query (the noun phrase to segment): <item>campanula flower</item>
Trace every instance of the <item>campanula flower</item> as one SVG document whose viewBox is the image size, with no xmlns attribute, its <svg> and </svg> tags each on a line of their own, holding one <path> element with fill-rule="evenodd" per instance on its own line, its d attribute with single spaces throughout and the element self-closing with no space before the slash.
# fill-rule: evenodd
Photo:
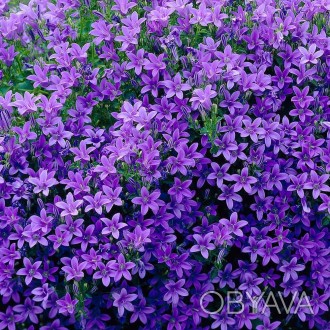
<svg viewBox="0 0 330 330">
<path fill-rule="evenodd" d="M 142 187 L 141 190 L 141 197 L 136 197 L 132 199 L 132 202 L 137 205 L 141 205 L 141 211 L 142 215 L 148 214 L 147 213 L 150 208 L 153 212 L 155 214 L 157 213 L 159 209 L 159 205 L 160 201 L 158 199 L 160 196 L 160 192 L 156 190 L 151 193 L 150 194 L 146 187 Z"/>
<path fill-rule="evenodd" d="M 118 313 L 120 317 L 123 316 L 125 310 L 129 311 L 133 311 L 134 309 L 132 302 L 133 301 L 137 298 L 137 295 L 135 294 L 129 294 L 125 288 L 122 288 L 120 292 L 121 293 L 113 293 L 112 295 L 114 299 L 114 301 L 113 305 L 118 308 Z"/>
<path fill-rule="evenodd" d="M 42 263 L 41 261 L 34 262 L 32 265 L 31 261 L 27 258 L 25 257 L 23 260 L 24 267 L 20 269 L 17 271 L 17 275 L 25 276 L 25 283 L 28 285 L 32 282 L 33 278 L 38 279 L 42 279 L 42 276 L 39 270 L 38 270 L 40 267 Z"/>
</svg>

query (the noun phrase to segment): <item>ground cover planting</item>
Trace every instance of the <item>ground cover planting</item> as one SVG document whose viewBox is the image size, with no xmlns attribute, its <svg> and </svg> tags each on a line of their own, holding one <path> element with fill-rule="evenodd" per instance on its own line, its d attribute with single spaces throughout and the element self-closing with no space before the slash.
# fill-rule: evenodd
<svg viewBox="0 0 330 330">
<path fill-rule="evenodd" d="M 0 330 L 132 329 L 223 330 L 329 329 L 330 265 L 329 247 L 330 203 L 330 0 L 237 1 L 227 0 L 155 0 L 151 1 L 109 0 L 46 0 L 16 1 L 0 0 Z"/>
</svg>

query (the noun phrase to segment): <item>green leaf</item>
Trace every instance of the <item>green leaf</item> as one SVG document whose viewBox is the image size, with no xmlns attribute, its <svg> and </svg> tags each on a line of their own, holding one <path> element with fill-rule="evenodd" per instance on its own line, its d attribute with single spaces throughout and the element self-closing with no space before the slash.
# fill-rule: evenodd
<svg viewBox="0 0 330 330">
<path fill-rule="evenodd" d="M 31 81 L 27 80 L 26 81 L 19 83 L 15 86 L 18 91 L 24 91 L 22 92 L 28 91 L 32 91 L 34 90 L 33 83 Z"/>
<path fill-rule="evenodd" d="M 322 221 L 322 226 L 329 226 L 330 224 L 330 215 L 328 215 L 324 217 Z"/>
</svg>

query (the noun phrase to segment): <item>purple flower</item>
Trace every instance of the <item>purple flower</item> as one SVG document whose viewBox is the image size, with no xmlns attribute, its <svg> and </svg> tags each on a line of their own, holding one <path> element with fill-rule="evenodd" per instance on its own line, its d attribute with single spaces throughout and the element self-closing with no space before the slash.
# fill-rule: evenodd
<svg viewBox="0 0 330 330">
<path fill-rule="evenodd" d="M 149 15 L 150 21 L 151 22 L 156 22 L 160 24 L 160 26 L 164 28 L 164 27 L 168 26 L 168 21 L 169 23 L 170 16 L 174 11 L 174 9 L 172 8 L 168 8 L 161 6 L 157 6 L 156 9 L 152 10 Z"/>
<path fill-rule="evenodd" d="M 90 192 L 90 188 L 88 185 L 89 181 L 91 180 L 91 176 L 89 176 L 83 177 L 81 172 L 77 172 L 75 173 L 71 171 L 69 171 L 68 175 L 68 179 L 65 179 L 60 182 L 62 184 L 66 184 L 65 190 L 66 189 L 70 189 L 68 188 L 74 189 L 74 195 L 77 195 Z"/>
<path fill-rule="evenodd" d="M 281 322 L 277 321 L 271 323 L 269 319 L 265 318 L 262 325 L 259 325 L 255 328 L 258 330 L 274 330 L 278 329 L 278 328 L 281 324 Z"/>
<path fill-rule="evenodd" d="M 321 193 L 320 196 L 323 202 L 322 205 L 321 203 L 318 209 L 319 211 L 323 211 L 327 210 L 330 214 L 330 197 L 328 195 Z"/>
<path fill-rule="evenodd" d="M 85 270 L 86 268 L 87 272 L 91 270 L 90 269 L 96 270 L 96 269 L 98 265 L 101 261 L 102 257 L 93 249 L 95 248 L 91 248 L 88 254 L 82 254 L 81 257 L 86 261 L 85 266 Z"/>
<path fill-rule="evenodd" d="M 260 253 L 259 253 L 262 257 L 263 258 L 262 263 L 264 266 L 268 264 L 271 260 L 272 261 L 277 264 L 281 261 L 280 260 L 278 256 L 278 254 L 282 249 L 281 247 L 272 245 L 271 241 L 267 240 L 263 246 L 260 250 Z"/>
<path fill-rule="evenodd" d="M 57 127 L 50 128 L 49 131 L 51 134 L 51 136 L 49 140 L 49 145 L 51 146 L 56 144 L 57 142 L 63 149 L 66 145 L 66 143 L 65 139 L 69 139 L 68 140 L 72 137 L 73 134 L 71 132 L 64 130 L 64 126 L 62 122 L 59 122 L 57 126 Z"/>
<path fill-rule="evenodd" d="M 38 270 L 40 267 L 42 263 L 41 261 L 38 261 L 32 264 L 30 260 L 27 258 L 25 256 L 23 260 L 24 268 L 22 268 L 17 271 L 17 275 L 20 275 L 25 276 L 25 283 L 28 285 L 32 282 L 33 278 L 40 279 L 42 279 L 42 276 L 39 270 Z"/>
<path fill-rule="evenodd" d="M 183 314 L 184 315 L 180 315 L 178 310 L 177 308 L 173 308 L 173 310 L 172 315 L 168 314 L 163 315 L 163 319 L 167 320 L 169 322 L 167 328 L 169 330 L 176 329 L 180 329 L 185 328 L 185 322 L 188 318 L 188 316 Z"/>
<path fill-rule="evenodd" d="M 197 244 L 192 246 L 190 249 L 191 252 L 201 252 L 202 256 L 206 259 L 208 259 L 209 255 L 209 250 L 214 250 L 215 248 L 214 244 L 212 243 L 211 242 L 213 235 L 212 233 L 209 233 L 204 236 L 204 237 L 198 234 L 194 234 L 193 237 L 195 240 Z"/>
<path fill-rule="evenodd" d="M 40 217 L 36 215 L 34 215 L 30 218 L 31 222 L 31 228 L 33 232 L 40 230 L 45 233 L 49 232 L 50 231 L 53 218 L 54 217 L 48 216 L 47 217 L 47 213 L 45 209 L 42 209 L 40 212 Z"/>
<path fill-rule="evenodd" d="M 145 64 L 145 60 L 144 56 L 145 52 L 143 49 L 139 49 L 136 53 L 137 54 L 132 53 L 128 53 L 127 56 L 130 60 L 130 62 L 128 63 L 126 68 L 129 69 L 134 69 L 135 73 L 135 74 L 140 75 L 142 71 L 142 69 Z"/>
<path fill-rule="evenodd" d="M 49 79 L 48 80 L 47 74 L 49 70 L 49 68 L 50 67 L 46 66 L 42 68 L 38 65 L 34 65 L 33 68 L 35 75 L 31 75 L 27 76 L 27 79 L 34 81 L 33 87 L 35 88 L 39 86 L 46 87 L 47 87 Z"/>
<path fill-rule="evenodd" d="M 301 91 L 298 87 L 294 86 L 293 85 L 293 90 L 296 96 L 292 97 L 292 100 L 297 107 L 307 108 L 311 103 L 314 100 L 312 96 L 308 96 L 309 88 L 309 86 L 307 86 Z"/>
<path fill-rule="evenodd" d="M 231 175 L 231 178 L 236 182 L 234 186 L 234 190 L 235 192 L 239 191 L 243 188 L 247 193 L 251 193 L 252 187 L 251 189 L 251 184 L 253 184 L 257 182 L 257 179 L 252 176 L 248 176 L 248 168 L 246 167 L 245 166 L 242 170 L 240 176 L 239 174 L 235 174 Z"/>
<path fill-rule="evenodd" d="M 103 20 L 99 20 L 99 21 L 92 23 L 92 25 L 91 25 L 93 29 L 90 33 L 92 36 L 97 37 L 93 40 L 95 44 L 95 45 L 99 45 L 102 41 L 111 41 L 112 37 L 113 39 L 113 35 L 111 32 L 112 25 L 110 24 L 106 24 L 108 23 Z"/>
<path fill-rule="evenodd" d="M 190 11 L 193 16 L 190 20 L 189 22 L 192 24 L 199 24 L 202 26 L 207 26 L 207 24 L 211 22 L 211 14 L 212 14 L 210 10 L 206 8 L 206 6 L 204 2 L 202 2 L 199 7 L 198 9 L 192 8 L 191 7 Z"/>
<path fill-rule="evenodd" d="M 195 162 L 190 158 L 186 157 L 184 150 L 180 148 L 176 157 L 174 156 L 170 156 L 168 159 L 168 163 L 171 164 L 171 174 L 174 174 L 178 172 L 178 171 L 184 175 L 185 175 L 187 174 L 187 170 L 186 166 L 191 166 L 195 164 Z"/>
<path fill-rule="evenodd" d="M 85 63 L 87 60 L 87 52 L 90 47 L 90 43 L 87 43 L 81 47 L 77 44 L 72 42 L 71 47 L 69 50 L 72 57 L 72 58 L 77 60 L 80 62 Z"/>
<path fill-rule="evenodd" d="M 87 149 L 87 140 L 86 142 L 85 140 L 80 142 L 79 148 L 77 147 L 72 148 L 70 149 L 73 154 L 75 155 L 74 160 L 74 161 L 78 161 L 82 160 L 83 161 L 90 161 L 90 155 L 89 155 L 94 149 L 95 151 L 95 147 L 88 147 Z"/>
<path fill-rule="evenodd" d="M 287 68 L 282 71 L 278 66 L 274 66 L 276 67 L 274 68 L 276 76 L 272 77 L 272 81 L 277 83 L 277 87 L 278 85 L 279 89 L 283 89 L 285 85 L 286 84 L 290 84 L 293 80 L 292 78 L 288 76 L 290 70 L 291 69 Z"/>
<path fill-rule="evenodd" d="M 15 93 L 15 99 L 17 100 L 8 104 L 11 106 L 17 107 L 18 111 L 20 115 L 24 115 L 35 112 L 37 111 L 38 105 L 35 103 L 41 98 L 38 96 L 33 96 L 35 95 L 28 93 L 30 92 L 25 92 L 23 97 L 20 93 Z"/>
<path fill-rule="evenodd" d="M 258 138 L 264 139 L 266 147 L 270 147 L 273 141 L 277 141 L 280 140 L 281 136 L 280 135 L 276 130 L 278 129 L 279 124 L 276 122 L 272 122 L 270 123 L 266 121 L 263 121 L 263 132 L 262 130 Z"/>
<path fill-rule="evenodd" d="M 160 197 L 160 193 L 157 189 L 151 193 L 149 193 L 146 187 L 142 187 L 141 190 L 141 197 L 136 197 L 132 199 L 132 202 L 137 205 L 141 205 L 141 211 L 142 215 L 148 214 L 147 213 L 150 208 L 151 209 L 155 215 L 158 212 L 160 204 L 158 198 Z"/>
<path fill-rule="evenodd" d="M 224 90 L 224 99 L 221 103 L 220 101 L 220 107 L 227 108 L 232 115 L 235 111 L 235 109 L 239 109 L 243 108 L 243 105 L 239 102 L 237 100 L 239 97 L 240 93 L 237 91 L 232 94 L 231 94 L 226 90 Z"/>
<path fill-rule="evenodd" d="M 28 140 L 33 140 L 37 138 L 37 134 L 35 132 L 31 132 L 30 130 L 31 126 L 31 122 L 29 121 L 27 121 L 24 125 L 22 129 L 19 127 L 14 127 L 13 130 L 15 132 L 19 135 L 19 143 L 21 143 L 21 144 Z"/>
<path fill-rule="evenodd" d="M 102 207 L 107 203 L 107 199 L 103 194 L 101 191 L 95 194 L 95 196 L 84 196 L 84 200 L 86 200 L 88 204 L 85 208 L 85 212 L 87 212 L 91 210 L 93 210 L 100 215 L 102 214 Z"/>
<path fill-rule="evenodd" d="M 212 181 L 216 180 L 216 184 L 218 188 L 221 188 L 224 180 L 229 181 L 231 180 L 231 175 L 226 172 L 229 170 L 230 166 L 229 164 L 225 164 L 220 167 L 218 163 L 212 162 L 211 165 L 213 171 L 207 176 L 208 181 Z"/>
<path fill-rule="evenodd" d="M 48 172 L 47 168 L 42 170 L 41 169 L 37 172 L 36 177 L 31 177 L 27 180 L 31 183 L 36 186 L 33 191 L 36 193 L 42 192 L 45 196 L 49 195 L 50 190 L 49 188 L 57 184 L 59 182 L 54 178 L 55 172 L 55 171 Z"/>
<path fill-rule="evenodd" d="M 242 197 L 236 193 L 235 194 L 234 187 L 235 186 L 231 186 L 223 185 L 221 188 L 222 192 L 218 197 L 219 201 L 220 200 L 226 201 L 227 207 L 230 209 L 232 209 L 234 204 L 233 205 L 234 201 L 241 202 L 242 202 Z"/>
<path fill-rule="evenodd" d="M 221 62 L 221 66 L 225 66 L 225 65 L 230 69 L 233 67 L 234 63 L 238 60 L 240 56 L 239 55 L 232 52 L 232 48 L 230 44 L 226 45 L 223 52 L 215 52 L 215 55 L 218 57 Z"/>
<path fill-rule="evenodd" d="M 126 15 L 130 9 L 131 9 L 137 5 L 137 4 L 133 2 L 129 2 L 128 0 L 114 0 L 114 1 L 116 4 L 110 8 L 112 9 L 110 10 L 115 10 L 119 11 L 124 15 Z"/>
<path fill-rule="evenodd" d="M 230 220 L 226 219 L 222 219 L 218 222 L 225 226 L 226 229 L 237 236 L 242 237 L 243 237 L 243 233 L 241 229 L 240 228 L 245 226 L 249 223 L 248 222 L 244 220 L 239 220 L 238 222 L 238 216 L 237 212 L 233 212 L 230 217 Z"/>
<path fill-rule="evenodd" d="M 113 40 L 120 42 L 122 42 L 122 45 L 120 49 L 121 51 L 125 51 L 132 45 L 137 45 L 138 43 L 138 41 L 135 35 L 133 34 L 132 33 L 131 29 L 123 25 L 122 30 L 123 35 L 118 36 Z"/>
<path fill-rule="evenodd" d="M 78 207 L 84 202 L 81 200 L 74 200 L 72 193 L 69 193 L 66 198 L 66 202 L 60 201 L 62 202 L 56 202 L 55 205 L 59 208 L 64 210 L 61 212 L 61 216 L 63 217 L 68 215 L 72 215 L 73 216 L 78 215 Z"/>
<path fill-rule="evenodd" d="M 297 294 L 297 293 L 301 287 L 301 285 L 305 282 L 302 280 L 294 280 L 291 278 L 286 282 L 284 282 L 279 285 L 284 288 L 284 292 L 283 296 L 286 297 L 287 297 L 291 294 Z"/>
<path fill-rule="evenodd" d="M 253 142 L 257 143 L 259 138 L 258 135 L 265 133 L 263 129 L 259 127 L 261 123 L 261 118 L 256 118 L 252 123 L 251 119 L 246 119 L 242 120 L 243 124 L 244 124 L 245 128 L 240 130 L 240 133 L 241 137 L 247 137 L 249 136 Z"/>
<path fill-rule="evenodd" d="M 245 292 L 248 292 L 251 296 L 256 295 L 258 295 L 257 296 L 261 294 L 261 291 L 259 287 L 257 286 L 260 285 L 263 281 L 263 279 L 261 278 L 254 278 L 251 274 L 247 274 L 245 278 L 245 281 L 239 286 L 239 290 L 241 290 Z"/>
<path fill-rule="evenodd" d="M 121 21 L 123 25 L 127 26 L 132 32 L 132 34 L 137 34 L 141 32 L 141 24 L 146 21 L 146 18 L 142 17 L 143 18 L 139 18 L 138 14 L 135 10 L 132 14 L 125 17 L 123 17 Z M 139 52 L 141 49 L 137 51 Z M 119 58 L 118 59 L 119 61 Z"/>
<path fill-rule="evenodd" d="M 102 262 L 98 262 L 98 266 L 99 270 L 94 273 L 93 278 L 96 279 L 102 279 L 102 282 L 105 287 L 109 286 L 111 279 L 111 274 L 112 270 L 111 267 L 115 262 L 114 260 L 110 260 L 105 266 Z"/>
<path fill-rule="evenodd" d="M 183 92 L 191 89 L 190 85 L 186 83 L 182 83 L 181 79 L 181 75 L 178 73 L 174 76 L 173 80 L 166 80 L 163 82 L 161 83 L 167 88 L 166 97 L 169 98 L 170 98 L 174 96 L 178 97 L 179 99 L 183 99 Z"/>
<path fill-rule="evenodd" d="M 97 244 L 98 240 L 97 239 L 93 234 L 95 229 L 95 225 L 89 225 L 86 229 L 82 231 L 78 229 L 76 233 L 74 234 L 78 237 L 76 237 L 72 240 L 72 244 L 81 244 L 81 249 L 84 253 L 86 251 L 88 244 Z"/>
<path fill-rule="evenodd" d="M 150 75 L 142 74 L 141 78 L 143 82 L 144 86 L 141 90 L 142 95 L 143 94 L 148 92 L 151 91 L 152 95 L 157 98 L 160 85 L 159 79 L 159 75 L 158 72 L 155 76 L 151 76 L 150 78 Z"/>
<path fill-rule="evenodd" d="M 217 93 L 216 92 L 212 90 L 212 86 L 211 85 L 207 85 L 204 89 L 195 89 L 193 92 L 193 96 L 190 100 L 192 103 L 192 108 L 194 109 L 198 109 L 199 107 L 200 106 L 207 110 L 210 110 L 212 105 L 211 100 L 212 98 L 216 97 Z"/>
<path fill-rule="evenodd" d="M 137 118 L 139 113 L 139 109 L 141 108 L 142 103 L 141 101 L 137 102 L 133 105 L 132 106 L 129 102 L 125 101 L 122 107 L 122 109 L 121 113 L 117 114 L 116 117 L 123 120 L 125 122 L 130 122 Z M 107 162 L 115 162 L 112 159 Z"/>
<path fill-rule="evenodd" d="M 107 226 L 101 230 L 103 235 L 107 235 L 111 234 L 114 238 L 118 239 L 119 237 L 119 230 L 127 226 L 127 224 L 120 222 L 121 218 L 121 217 L 120 213 L 116 213 L 111 219 L 112 220 L 105 218 L 101 218 L 101 221 Z"/>
<path fill-rule="evenodd" d="M 2 253 L 2 262 L 5 263 L 9 263 L 10 266 L 14 266 L 15 262 L 15 260 L 17 260 L 21 259 L 21 255 L 20 252 L 16 251 L 16 244 L 14 243 L 12 243 L 9 248 L 4 248 L 6 247 L 0 248 L 0 252 Z"/>
<path fill-rule="evenodd" d="M 289 262 L 285 261 L 285 260 L 282 261 L 283 265 L 278 269 L 283 272 L 284 272 L 284 276 L 283 278 L 284 282 L 288 282 L 291 277 L 293 281 L 298 279 L 298 274 L 296 273 L 305 269 L 305 266 L 303 265 L 297 264 L 297 258 L 295 257 Z"/>
<path fill-rule="evenodd" d="M 124 257 L 123 254 L 119 254 L 118 258 L 116 263 L 113 263 L 110 267 L 112 271 L 111 272 L 111 276 L 114 277 L 114 281 L 117 282 L 123 277 L 128 280 L 130 280 L 133 278 L 132 277 L 128 270 L 132 269 L 135 265 L 133 262 L 126 262 Z"/>
<path fill-rule="evenodd" d="M 108 211 L 109 213 L 113 206 L 120 206 L 122 205 L 122 201 L 120 197 L 119 197 L 122 190 L 121 186 L 114 189 L 104 185 L 102 186 L 103 192 L 105 193 L 106 199 L 105 206 L 107 213 Z"/>
<path fill-rule="evenodd" d="M 138 296 L 135 294 L 129 294 L 125 288 L 122 288 L 120 292 L 121 293 L 113 293 L 112 295 L 114 299 L 113 306 L 117 307 L 118 309 L 118 313 L 120 317 L 123 316 L 125 309 L 132 312 L 133 310 L 134 312 L 134 307 L 131 302 L 135 300 Z"/>
<path fill-rule="evenodd" d="M 264 279 L 264 285 L 270 285 L 271 287 L 275 287 L 276 285 L 275 281 L 281 278 L 281 276 L 276 274 L 274 274 L 274 269 L 270 269 L 267 273 L 261 273 L 261 275 Z"/>
<path fill-rule="evenodd" d="M 324 54 L 323 50 L 316 51 L 316 44 L 313 44 L 309 46 L 308 51 L 306 48 L 302 47 L 298 47 L 298 48 L 302 55 L 300 62 L 301 64 L 305 64 L 309 63 L 313 64 L 317 64 L 318 60 L 316 60 Z"/>
<path fill-rule="evenodd" d="M 54 291 L 54 290 L 50 288 L 48 284 L 46 283 L 47 284 L 43 284 L 42 287 L 38 287 L 32 290 L 32 294 L 34 295 L 33 300 L 37 302 L 41 302 L 41 304 L 44 309 L 46 308 L 49 297 Z"/>
<path fill-rule="evenodd" d="M 79 263 L 77 257 L 73 257 L 71 260 L 71 265 L 62 267 L 62 270 L 67 274 L 66 276 L 66 280 L 68 281 L 72 279 L 73 279 L 76 281 L 77 281 L 81 280 L 84 276 L 83 270 L 85 269 L 86 265 L 86 263 L 84 262 Z"/>
<path fill-rule="evenodd" d="M 313 170 L 312 170 L 310 174 L 310 181 L 306 183 L 305 182 L 304 188 L 307 189 L 312 189 L 312 195 L 314 199 L 318 198 L 319 197 L 321 192 L 324 191 L 328 192 L 330 191 L 330 187 L 324 183 L 328 182 L 329 176 L 328 174 L 324 174 L 320 176 Z"/>
<path fill-rule="evenodd" d="M 133 233 L 127 232 L 129 231 L 124 231 L 124 237 L 128 239 L 128 243 L 133 247 L 139 251 L 141 252 L 145 251 L 144 244 L 152 242 L 151 241 L 149 237 L 150 235 L 150 229 L 142 230 L 139 224 L 134 230 Z"/>
<path fill-rule="evenodd" d="M 43 326 L 39 329 L 42 330 L 67 330 L 67 328 L 63 326 L 62 327 L 59 319 L 57 319 L 53 321 L 50 325 Z"/>
<path fill-rule="evenodd" d="M 67 294 L 61 299 L 60 299 L 56 302 L 59 307 L 59 312 L 65 314 L 73 314 L 75 311 L 75 306 L 77 305 L 78 301 L 77 299 L 72 299 L 69 293 L 65 293 Z"/>
<path fill-rule="evenodd" d="M 169 280 L 167 284 L 165 284 L 167 291 L 164 296 L 164 301 L 171 303 L 175 306 L 179 304 L 180 297 L 184 297 L 189 295 L 187 290 L 183 288 L 185 281 L 184 279 L 181 279 L 176 282 L 172 281 L 174 280 Z"/>
<path fill-rule="evenodd" d="M 191 198 L 193 195 L 191 191 L 188 188 L 192 182 L 191 180 L 187 180 L 183 182 L 181 182 L 181 180 L 177 178 L 174 178 L 174 183 L 172 187 L 168 190 L 169 195 L 174 196 L 177 202 L 180 203 L 181 203 L 184 197 L 189 198 Z"/>
<path fill-rule="evenodd" d="M 250 253 L 251 262 L 256 262 L 257 258 L 260 253 L 261 247 L 266 243 L 255 240 L 255 238 L 251 236 L 249 238 L 249 246 L 244 247 L 242 250 L 242 252 L 246 253 Z"/>
<path fill-rule="evenodd" d="M 293 184 L 288 186 L 287 190 L 290 191 L 297 191 L 298 196 L 301 198 L 305 197 L 304 196 L 304 190 L 306 187 L 306 183 L 308 175 L 307 173 L 304 173 L 297 177 L 293 175 L 290 175 L 290 178 Z"/>
<path fill-rule="evenodd" d="M 29 318 L 33 323 L 38 324 L 38 319 L 37 314 L 41 314 L 44 310 L 40 307 L 35 305 L 35 304 L 30 298 L 26 298 L 23 305 L 17 305 L 12 309 L 16 312 L 19 313 L 21 318 L 21 322 L 23 322 L 27 319 Z"/>
<path fill-rule="evenodd" d="M 223 308 L 221 312 L 222 313 L 212 314 L 211 317 L 216 320 L 212 323 L 211 328 L 212 329 L 218 329 L 225 330 L 230 329 L 230 326 L 234 326 L 236 322 L 234 318 L 230 317 L 228 311 L 227 312 L 226 308 Z"/>
<path fill-rule="evenodd" d="M 14 307 L 8 306 L 6 310 L 6 312 L 0 312 L 0 329 L 3 329 L 14 330 L 16 329 L 16 325 L 21 319 L 22 318 L 21 315 L 15 314 L 13 308 Z"/>
<path fill-rule="evenodd" d="M 146 59 L 144 63 L 144 69 L 152 72 L 152 76 L 154 77 L 159 74 L 159 72 L 165 69 L 166 68 L 166 64 L 163 62 L 164 54 L 159 55 L 158 57 L 155 55 L 149 52 L 148 57 L 150 59 Z"/>
<path fill-rule="evenodd" d="M 265 178 L 267 182 L 267 189 L 273 189 L 274 185 L 280 192 L 283 188 L 283 184 L 282 186 L 281 180 L 286 180 L 288 177 L 289 176 L 285 173 L 280 173 L 280 169 L 278 164 L 277 164 L 272 167 L 271 172 L 266 172 L 265 174 Z"/>
<path fill-rule="evenodd" d="M 155 308 L 148 306 L 146 306 L 146 300 L 143 298 L 142 298 L 137 306 L 134 306 L 134 311 L 130 319 L 131 324 L 139 319 L 143 324 L 147 324 L 148 320 L 147 315 L 153 313 L 155 310 Z"/>
<path fill-rule="evenodd" d="M 219 287 L 222 288 L 223 288 L 228 285 L 229 287 L 233 289 L 235 286 L 235 284 L 233 280 L 235 278 L 232 274 L 232 264 L 230 263 L 228 263 L 223 270 L 218 271 L 218 275 L 214 278 L 213 282 L 215 283 L 219 283 Z"/>
</svg>

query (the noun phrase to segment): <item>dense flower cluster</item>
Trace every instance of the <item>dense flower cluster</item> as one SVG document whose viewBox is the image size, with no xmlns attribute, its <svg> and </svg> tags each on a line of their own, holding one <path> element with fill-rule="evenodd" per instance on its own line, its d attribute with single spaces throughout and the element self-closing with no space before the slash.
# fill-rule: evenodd
<svg viewBox="0 0 330 330">
<path fill-rule="evenodd" d="M 269 329 L 329 329 L 330 265 L 329 231 L 330 215 L 330 2 L 326 0 L 265 0 L 247 1 L 215 0 L 156 0 L 152 1 L 120 0 L 32 0 L 27 4 L 0 0 L 0 232 L 0 329 L 56 330 L 75 329 Z M 206 312 L 217 309 L 214 297 L 200 303 L 204 293 L 214 291 L 224 294 L 235 289 L 256 297 L 271 290 L 281 294 L 286 302 L 292 299 L 291 312 L 300 302 L 297 293 L 306 292 L 312 308 L 302 308 L 296 313 L 281 314 L 265 305 L 262 297 L 256 311 L 244 294 L 244 310 L 240 311 L 241 303 L 227 305 L 217 313 Z"/>
</svg>

